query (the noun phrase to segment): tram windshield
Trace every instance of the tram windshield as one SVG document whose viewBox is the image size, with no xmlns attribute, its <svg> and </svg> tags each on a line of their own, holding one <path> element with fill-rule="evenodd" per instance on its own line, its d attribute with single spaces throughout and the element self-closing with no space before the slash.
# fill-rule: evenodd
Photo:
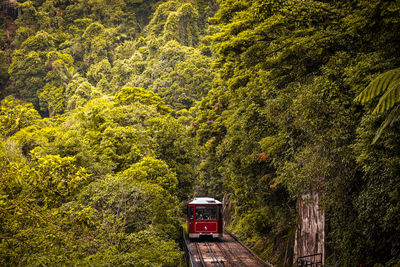
<svg viewBox="0 0 400 267">
<path fill-rule="evenodd" d="M 197 205 L 195 211 L 195 220 L 216 220 L 217 218 L 217 206 L 213 205 Z"/>
</svg>

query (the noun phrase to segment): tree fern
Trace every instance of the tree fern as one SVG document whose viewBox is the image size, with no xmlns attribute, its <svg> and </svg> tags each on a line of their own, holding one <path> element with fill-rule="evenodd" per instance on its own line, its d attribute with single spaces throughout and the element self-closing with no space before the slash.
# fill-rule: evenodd
<svg viewBox="0 0 400 267">
<path fill-rule="evenodd" d="M 380 99 L 378 103 L 373 112 L 375 114 L 382 113 L 389 110 L 394 107 L 396 103 L 400 102 L 400 79 L 395 80 L 397 81 L 390 82 L 389 86 L 388 86 L 387 90 Z"/>
<path fill-rule="evenodd" d="M 386 127 L 390 125 L 391 126 L 400 119 L 400 105 L 397 105 L 390 113 L 386 118 L 377 131 L 374 138 L 372 142 L 372 144 L 375 144 L 376 142 L 380 137 L 383 131 Z"/>
<path fill-rule="evenodd" d="M 376 78 L 360 93 L 355 100 L 356 101 L 364 104 L 370 101 L 376 97 L 382 95 L 379 100 L 378 104 L 373 111 L 373 114 L 379 114 L 391 110 L 380 127 L 377 131 L 373 140 L 372 144 L 376 143 L 376 142 L 380 137 L 385 128 L 390 125 L 391 126 L 400 119 L 400 105 L 398 104 L 400 101 L 400 68 L 390 70 L 381 74 Z"/>
<path fill-rule="evenodd" d="M 356 101 L 364 104 L 370 101 L 379 95 L 383 94 L 373 112 L 375 114 L 382 113 L 391 109 L 396 103 L 400 102 L 400 68 L 390 70 L 381 74 L 376 78 L 360 93 L 355 100 Z"/>
</svg>

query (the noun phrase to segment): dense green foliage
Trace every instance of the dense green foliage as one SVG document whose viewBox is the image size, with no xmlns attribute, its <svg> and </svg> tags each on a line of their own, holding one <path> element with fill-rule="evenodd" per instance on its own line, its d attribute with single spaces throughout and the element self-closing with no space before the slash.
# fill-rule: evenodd
<svg viewBox="0 0 400 267">
<path fill-rule="evenodd" d="M 327 238 L 328 262 L 352 267 L 358 263 L 399 262 L 398 216 L 399 190 L 397 151 L 396 120 L 375 145 L 370 144 L 380 122 L 385 115 L 377 117 L 367 109 L 364 113 L 353 100 L 378 73 L 399 67 L 398 19 L 400 7 L 397 2 L 365 1 L 340 2 L 296 1 L 220 1 L 221 6 L 212 21 L 219 30 L 209 38 L 218 57 L 215 62 L 221 78 L 214 83 L 214 90 L 198 105 L 199 111 L 193 131 L 206 149 L 207 157 L 201 168 L 204 181 L 222 182 L 232 193 L 236 208 L 233 229 L 249 240 L 257 241 L 268 235 L 270 240 L 291 238 L 295 221 L 294 201 L 301 193 L 322 192 L 329 232 Z M 258 242 L 255 246 L 282 264 L 287 256 L 285 249 L 263 245 Z M 399 82 L 393 78 L 391 83 L 397 86 Z M 209 188 L 215 193 L 219 188 Z"/>
<path fill-rule="evenodd" d="M 0 265 L 97 265 L 177 266 L 182 261 L 178 243 L 178 227 L 185 201 L 195 194 L 227 199 L 233 207 L 228 227 L 249 243 L 265 258 L 279 265 L 291 263 L 297 198 L 304 193 L 317 192 L 321 195 L 326 218 L 326 239 L 327 263 L 346 266 L 382 264 L 394 266 L 400 264 L 400 181 L 399 126 L 400 8 L 398 1 L 366 0 L 343 1 L 219 0 L 123 0 L 19 1 L 15 8 L 4 8 L 0 14 L 0 159 Z"/>
<path fill-rule="evenodd" d="M 352 267 L 358 263 L 397 262 L 400 249 L 398 224 L 399 190 L 397 155 L 397 119 L 374 146 L 370 143 L 379 123 L 385 115 L 378 117 L 366 109 L 365 113 L 352 101 L 378 73 L 398 67 L 400 63 L 398 27 L 400 6 L 394 1 L 354 1 L 350 3 L 309 1 L 221 1 L 221 8 L 212 20 L 220 30 L 210 37 L 218 56 L 216 63 L 222 80 L 215 83 L 213 92 L 206 97 L 199 106 L 200 112 L 194 129 L 207 149 L 209 155 L 203 169 L 204 176 L 222 180 L 232 191 L 238 207 L 233 225 L 243 236 L 254 240 L 275 230 L 277 238 L 281 237 L 280 231 L 290 237 L 291 231 L 289 223 L 294 221 L 294 205 L 290 200 L 305 192 L 322 192 L 328 227 L 328 262 Z M 398 87 L 398 80 L 393 79 L 391 83 Z"/>
<path fill-rule="evenodd" d="M 188 134 L 190 114 L 180 108 L 189 108 L 207 92 L 213 77 L 210 67 L 210 54 L 204 55 L 195 46 L 216 6 L 215 2 L 200 1 L 192 4 L 181 1 L 95 1 L 18 1 L 15 10 L 6 8 L 2 14 L 1 57 L 0 85 L 2 92 L 0 115 L 0 170 L 0 265 L 70 265 L 115 266 L 126 265 L 149 266 L 178 266 L 183 260 L 178 243 L 182 206 L 191 193 L 199 154 L 195 148 L 195 142 Z M 207 77 L 201 77 L 207 71 Z"/>
</svg>

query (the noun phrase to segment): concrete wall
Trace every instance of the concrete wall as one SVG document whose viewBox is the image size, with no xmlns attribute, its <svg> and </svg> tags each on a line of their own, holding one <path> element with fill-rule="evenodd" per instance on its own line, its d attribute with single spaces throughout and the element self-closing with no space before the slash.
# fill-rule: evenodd
<svg viewBox="0 0 400 267">
<path fill-rule="evenodd" d="M 324 212 L 319 209 L 319 201 L 320 199 L 318 193 L 302 195 L 298 202 L 298 222 L 295 236 L 294 253 L 294 260 L 301 256 L 305 256 L 311 254 L 322 253 L 322 263 L 324 263 L 325 253 L 324 249 L 325 233 L 325 219 Z M 315 258 L 318 260 L 320 258 Z"/>
</svg>

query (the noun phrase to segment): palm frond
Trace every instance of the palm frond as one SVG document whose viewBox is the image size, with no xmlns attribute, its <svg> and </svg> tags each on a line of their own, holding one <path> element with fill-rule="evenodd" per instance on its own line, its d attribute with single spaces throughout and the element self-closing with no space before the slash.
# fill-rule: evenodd
<svg viewBox="0 0 400 267">
<path fill-rule="evenodd" d="M 391 109 L 396 103 L 400 102 L 400 79 L 396 81 L 398 82 L 391 82 L 388 87 L 387 90 L 379 100 L 379 101 L 373 112 L 373 114 L 377 114 L 385 112 Z"/>
<path fill-rule="evenodd" d="M 397 86 L 393 87 L 394 84 L 400 84 L 400 68 L 391 70 L 387 71 L 381 74 L 376 78 L 356 97 L 355 101 L 364 104 L 368 102 L 377 96 L 381 95 L 383 93 L 387 92 L 391 87 L 393 90 L 393 92 L 388 94 L 384 101 L 382 101 L 381 106 L 378 103 L 377 109 L 386 111 L 394 106 L 389 103 L 396 103 L 393 98 L 393 97 L 397 95 L 400 88 Z M 381 108 L 386 107 L 388 108 Z"/>
<path fill-rule="evenodd" d="M 395 122 L 400 120 L 400 68 L 387 71 L 381 74 L 376 78 L 356 97 L 355 101 L 364 104 L 370 101 L 376 97 L 382 95 L 379 100 L 378 104 L 373 111 L 373 114 L 378 114 L 386 112 L 392 109 L 392 110 L 386 117 L 386 118 L 377 131 L 373 140 L 371 144 L 375 144 L 378 139 L 379 139 L 383 132 L 389 125 L 393 125 Z"/>
<path fill-rule="evenodd" d="M 400 105 L 397 105 L 389 114 L 379 128 L 376 133 L 374 138 L 372 142 L 372 144 L 375 144 L 382 134 L 385 128 L 390 125 L 391 126 L 400 119 Z"/>
</svg>

